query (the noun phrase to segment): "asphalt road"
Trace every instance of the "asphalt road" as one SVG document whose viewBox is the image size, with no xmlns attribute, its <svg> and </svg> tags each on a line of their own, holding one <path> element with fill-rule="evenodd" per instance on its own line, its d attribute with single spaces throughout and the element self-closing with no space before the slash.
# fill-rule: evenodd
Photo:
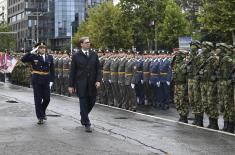
<svg viewBox="0 0 235 155">
<path fill-rule="evenodd" d="M 99 155 L 112 154 L 118 154 L 122 155 L 129 154 L 161 154 L 184 155 L 205 155 L 209 154 L 222 155 L 233 155 L 235 151 L 235 136 L 221 132 L 216 132 L 202 128 L 191 126 L 176 122 L 175 119 L 170 119 L 171 117 L 159 114 L 157 116 L 150 116 L 100 105 L 96 105 L 93 110 L 90 117 L 94 132 L 90 133 L 86 133 L 80 123 L 78 100 L 77 98 L 70 98 L 61 96 L 53 95 L 47 112 L 48 116 L 48 120 L 44 125 L 40 126 L 36 124 L 36 119 L 34 110 L 32 89 L 5 84 L 0 84 L 0 155 L 29 154 L 62 154 L 85 154 Z M 16 103 L 9 103 L 8 100 L 18 102 Z"/>
</svg>

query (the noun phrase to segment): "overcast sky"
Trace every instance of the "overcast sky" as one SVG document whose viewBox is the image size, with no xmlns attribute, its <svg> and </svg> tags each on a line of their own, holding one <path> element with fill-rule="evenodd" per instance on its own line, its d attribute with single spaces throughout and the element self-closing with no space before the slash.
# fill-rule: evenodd
<svg viewBox="0 0 235 155">
<path fill-rule="evenodd" d="M 114 4 L 116 5 L 119 1 L 120 0 L 113 0 Z"/>
</svg>

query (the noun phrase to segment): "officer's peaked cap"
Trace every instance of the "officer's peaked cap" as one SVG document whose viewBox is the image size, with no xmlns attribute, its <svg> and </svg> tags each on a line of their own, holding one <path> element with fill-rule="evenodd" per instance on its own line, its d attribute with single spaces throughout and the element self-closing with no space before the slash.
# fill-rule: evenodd
<svg viewBox="0 0 235 155">
<path fill-rule="evenodd" d="M 42 46 L 45 47 L 46 47 L 46 46 L 45 42 L 37 42 L 39 43 L 35 44 L 35 48 L 38 47 Z"/>
</svg>

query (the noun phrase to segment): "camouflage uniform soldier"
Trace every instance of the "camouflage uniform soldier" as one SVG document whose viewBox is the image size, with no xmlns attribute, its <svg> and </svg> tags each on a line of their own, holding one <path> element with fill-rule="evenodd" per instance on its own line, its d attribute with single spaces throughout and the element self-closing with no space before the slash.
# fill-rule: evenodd
<svg viewBox="0 0 235 155">
<path fill-rule="evenodd" d="M 67 89 L 69 86 L 69 72 L 71 64 L 71 59 L 69 55 L 68 55 L 64 57 L 63 60 L 63 85 L 62 83 L 63 87 L 62 92 L 63 95 L 67 95 L 68 96 L 69 94 L 67 90 Z"/>
<path fill-rule="evenodd" d="M 199 61 L 200 56 L 198 55 L 198 51 L 201 47 L 201 43 L 198 41 L 192 41 L 190 47 L 191 45 L 191 51 L 188 64 L 187 65 L 188 86 L 188 95 L 189 105 L 191 106 L 192 110 L 192 112 L 195 116 L 194 122 L 191 124 L 199 126 L 203 126 L 203 109 L 201 102 L 200 85 L 200 81 L 197 79 L 196 79 L 198 68 L 200 61 Z"/>
<path fill-rule="evenodd" d="M 174 90 L 174 103 L 176 104 L 176 108 L 180 116 L 179 121 L 184 123 L 188 123 L 188 119 L 187 119 L 189 112 L 189 106 L 187 98 L 187 66 L 185 61 L 186 61 L 185 57 L 185 53 L 184 53 L 181 51 L 175 55 L 173 66 L 173 72 Z"/>
<path fill-rule="evenodd" d="M 215 55 L 215 51 L 213 51 L 213 44 L 210 42 L 204 42 L 202 43 L 203 49 L 203 53 L 207 59 L 205 59 L 204 65 L 199 68 L 201 68 L 199 72 L 201 77 L 202 84 L 201 91 L 202 100 L 205 112 L 208 115 L 209 119 L 209 123 L 208 128 L 214 129 L 217 130 L 219 129 L 218 124 L 218 120 L 219 114 L 217 106 L 217 95 L 218 97 L 217 90 L 217 80 L 216 73 L 219 63 L 219 58 Z"/>
<path fill-rule="evenodd" d="M 54 53 L 56 54 L 54 58 L 54 62 L 55 72 L 55 83 L 53 87 L 52 86 L 52 91 L 56 93 L 60 92 L 59 91 L 58 88 L 60 87 L 59 84 L 59 72 L 58 67 L 59 69 L 58 62 L 60 57 L 59 57 L 58 53 Z"/>
<path fill-rule="evenodd" d="M 57 72 L 58 70 L 58 78 L 57 81 L 58 79 L 57 83 L 58 81 L 57 86 L 56 88 L 57 88 L 56 92 L 57 94 L 61 94 L 63 86 L 62 87 L 63 75 L 63 56 L 62 52 L 59 52 L 58 65 Z"/>
<path fill-rule="evenodd" d="M 230 69 L 233 68 L 234 63 L 232 57 L 232 51 L 229 47 L 228 45 L 221 43 L 216 45 L 222 50 L 219 52 L 222 52 L 226 54 L 221 58 L 219 70 L 220 81 L 219 82 L 219 95 L 220 93 L 219 99 L 221 106 L 224 110 L 223 112 L 224 122 L 224 126 L 223 130 L 226 131 L 234 133 L 234 110 L 233 95 L 232 78 L 232 74 L 233 70 Z"/>
</svg>

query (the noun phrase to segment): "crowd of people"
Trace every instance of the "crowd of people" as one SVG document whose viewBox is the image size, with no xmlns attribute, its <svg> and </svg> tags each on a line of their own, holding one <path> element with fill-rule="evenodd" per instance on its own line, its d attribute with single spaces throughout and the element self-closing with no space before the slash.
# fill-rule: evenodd
<svg viewBox="0 0 235 155">
<path fill-rule="evenodd" d="M 179 114 L 181 122 L 188 123 L 188 116 L 191 108 L 195 118 L 193 124 L 199 126 L 203 126 L 204 113 L 208 116 L 209 120 L 208 128 L 218 130 L 218 120 L 219 114 L 223 114 L 224 126 L 222 130 L 233 133 L 234 132 L 235 110 L 235 68 L 235 54 L 234 47 L 223 43 L 218 43 L 215 45 L 210 42 L 206 42 L 192 41 L 190 52 L 185 50 L 178 50 L 173 53 L 150 51 L 136 52 L 129 50 L 95 50 L 98 54 L 100 63 L 100 68 L 102 77 L 101 86 L 98 91 L 98 97 L 97 99 L 100 103 L 125 109 L 135 111 L 138 105 L 154 106 L 156 108 L 164 110 L 169 109 L 170 103 L 174 103 Z M 52 92 L 69 96 L 68 90 L 69 84 L 69 73 L 71 66 L 71 56 L 69 52 L 55 51 L 49 51 L 54 58 L 55 72 L 55 82 L 52 88 Z M 21 65 L 20 61 L 12 73 L 11 82 L 18 84 L 24 80 L 29 81 L 30 74 L 30 67 Z M 29 82 L 26 84 L 23 81 L 23 85 L 31 85 Z M 18 72 L 24 73 L 22 78 Z M 26 71 L 21 72 L 22 68 Z M 15 80 L 18 78 L 23 80 Z"/>
</svg>

